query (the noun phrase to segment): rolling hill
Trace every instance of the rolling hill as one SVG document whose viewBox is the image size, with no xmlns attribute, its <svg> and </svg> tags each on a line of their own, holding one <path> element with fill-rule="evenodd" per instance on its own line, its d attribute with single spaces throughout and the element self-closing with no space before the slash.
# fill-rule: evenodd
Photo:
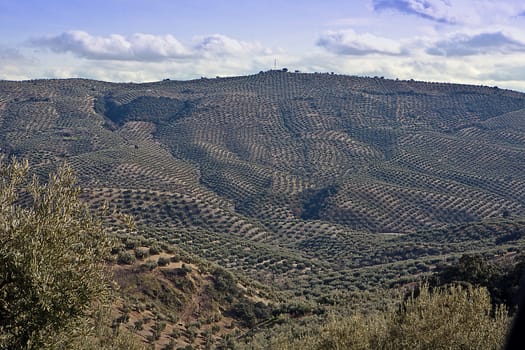
<svg viewBox="0 0 525 350">
<path fill-rule="evenodd" d="M 85 200 L 96 210 L 106 202 L 135 217 L 142 236 L 171 244 L 238 274 L 273 286 L 284 295 L 326 301 L 331 295 L 403 283 L 443 262 L 467 252 L 502 254 L 516 250 L 523 245 L 525 201 L 525 94 L 492 87 L 396 80 L 315 73 L 311 74 L 270 71 L 249 76 L 148 83 L 111 83 L 81 79 L 0 82 L 0 146 L 2 153 L 28 159 L 35 173 L 43 176 L 64 160 L 76 169 Z"/>
</svg>

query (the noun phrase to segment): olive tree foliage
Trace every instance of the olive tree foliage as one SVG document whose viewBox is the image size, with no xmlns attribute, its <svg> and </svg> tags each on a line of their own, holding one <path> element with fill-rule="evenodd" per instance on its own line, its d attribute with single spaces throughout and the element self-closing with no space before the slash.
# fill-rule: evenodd
<svg viewBox="0 0 525 350">
<path fill-rule="evenodd" d="M 398 308 L 393 308 L 384 312 L 373 312 L 369 314 L 358 313 L 350 316 L 333 315 L 323 324 L 313 327 L 299 337 L 294 337 L 292 332 L 285 332 L 269 338 L 256 338 L 244 348 L 287 350 L 337 350 L 341 349 L 356 350 L 395 350 L 414 349 L 418 350 L 437 349 L 448 350 L 452 349 L 471 350 L 484 349 L 497 350 L 502 348 L 509 324 L 508 312 L 503 305 L 493 307 L 488 291 L 484 288 L 465 287 L 454 285 L 443 288 L 432 289 L 427 285 L 422 285 L 417 296 L 413 294 L 401 303 Z"/>
<path fill-rule="evenodd" d="M 110 283 L 105 263 L 111 244 L 100 222 L 93 218 L 79 199 L 79 191 L 71 168 L 65 165 L 49 176 L 48 183 L 42 184 L 34 176 L 31 180 L 28 175 L 29 168 L 28 163 L 13 159 L 9 162 L 0 161 L 0 349 L 32 349 L 66 347 L 69 338 L 89 331 L 84 320 L 94 306 L 107 304 L 111 293 Z"/>
<path fill-rule="evenodd" d="M 428 285 L 423 285 L 418 296 L 413 296 L 404 302 L 402 310 L 393 319 L 394 321 L 387 339 L 387 348 L 398 349 L 500 349 L 504 343 L 505 336 L 508 330 L 509 322 L 507 311 L 504 305 L 492 306 L 490 295 L 486 288 L 464 287 L 460 285 L 455 285 L 431 290 Z"/>
</svg>

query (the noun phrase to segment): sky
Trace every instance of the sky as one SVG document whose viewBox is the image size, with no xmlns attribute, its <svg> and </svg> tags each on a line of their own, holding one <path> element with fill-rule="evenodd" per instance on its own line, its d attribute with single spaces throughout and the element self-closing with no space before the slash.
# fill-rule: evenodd
<svg viewBox="0 0 525 350">
<path fill-rule="evenodd" d="M 14 80 L 79 77 L 119 82 L 142 82 L 166 79 L 183 80 L 205 77 L 245 75 L 282 67 L 303 72 L 334 72 L 340 74 L 484 85 L 525 91 L 525 0 L 217 0 L 0 0 L 0 79 Z"/>
</svg>

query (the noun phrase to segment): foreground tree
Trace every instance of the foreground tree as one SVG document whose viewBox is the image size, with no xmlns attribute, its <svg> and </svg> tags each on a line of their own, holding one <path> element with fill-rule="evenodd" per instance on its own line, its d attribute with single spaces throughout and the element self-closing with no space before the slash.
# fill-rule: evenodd
<svg viewBox="0 0 525 350">
<path fill-rule="evenodd" d="M 14 160 L 8 163 L 0 161 L 0 348 L 13 349 L 68 348 L 68 342 L 90 331 L 85 320 L 92 307 L 107 304 L 111 290 L 105 262 L 111 246 L 110 242 L 100 223 L 91 216 L 86 208 L 79 200 L 79 189 L 75 184 L 75 178 L 70 167 L 63 166 L 50 176 L 47 184 L 42 184 L 34 178 L 28 179 L 28 163 Z"/>
</svg>

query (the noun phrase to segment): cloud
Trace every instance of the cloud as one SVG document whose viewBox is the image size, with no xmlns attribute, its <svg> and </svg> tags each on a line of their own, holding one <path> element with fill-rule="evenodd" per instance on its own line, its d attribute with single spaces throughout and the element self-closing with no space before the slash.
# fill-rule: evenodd
<svg viewBox="0 0 525 350">
<path fill-rule="evenodd" d="M 267 54 L 271 53 L 268 49 L 264 49 L 260 44 L 256 43 L 240 41 L 220 34 L 215 34 L 197 38 L 198 42 L 196 46 L 194 47 L 195 51 L 203 54 L 220 55 L 241 55 L 255 53 L 263 53 Z"/>
<path fill-rule="evenodd" d="M 395 55 L 400 55 L 404 53 L 402 46 L 397 41 L 367 33 L 359 34 L 352 30 L 343 30 L 339 31 L 329 31 L 324 33 L 317 42 L 317 45 L 333 53 L 341 55 L 351 55 L 360 56 L 372 54 Z"/>
<path fill-rule="evenodd" d="M 459 25 L 482 28 L 488 25 L 507 23 L 519 17 L 519 14 L 525 14 L 525 6 L 522 1 L 510 0 L 476 0 L 474 5 L 471 0 L 370 0 L 373 10 L 379 12 L 388 10 L 410 15 L 429 20 L 437 23 Z"/>
<path fill-rule="evenodd" d="M 145 61 L 161 61 L 171 59 L 184 58 L 190 56 L 190 51 L 175 38 L 171 35 L 158 36 L 147 34 L 138 33 L 127 37 L 122 35 L 114 34 L 105 37 L 93 36 L 88 33 L 81 31 L 68 31 L 56 36 L 37 38 L 30 41 L 32 45 L 49 49 L 57 53 L 64 53 L 69 52 L 84 58 L 99 60 Z"/>
<path fill-rule="evenodd" d="M 22 80 L 27 79 L 31 77 L 30 70 L 38 61 L 33 57 L 27 56 L 18 49 L 16 48 L 8 47 L 0 45 L 0 80 L 6 79 L 15 80 Z"/>
<path fill-rule="evenodd" d="M 0 45 L 0 61 L 16 61 L 23 60 L 26 58 L 20 53 L 21 52 L 17 49 L 6 47 L 1 47 Z"/>
<path fill-rule="evenodd" d="M 38 40 L 38 45 L 46 50 L 33 50 L 32 46 L 15 49 L 0 48 L 0 79 L 59 78 L 81 77 L 112 81 L 153 81 L 165 79 L 193 79 L 201 77 L 232 76 L 251 74 L 273 68 L 275 58 L 281 67 L 308 72 L 335 72 L 343 74 L 378 76 L 393 78 L 494 85 L 525 91 L 525 85 L 522 72 L 525 59 L 525 33 L 511 26 L 496 25 L 479 29 L 464 29 L 446 36 L 441 32 L 429 32 L 428 36 L 412 37 L 396 41 L 382 36 L 352 30 L 329 31 L 322 34 L 316 43 L 318 48 L 302 54 L 293 53 L 286 49 L 268 50 L 258 43 L 242 41 L 220 34 L 197 37 L 187 42 L 176 42 L 183 48 L 168 55 L 166 37 L 151 35 L 146 38 L 146 34 L 126 36 L 118 35 L 95 36 L 88 33 L 75 37 L 66 33 Z M 20 64 L 20 55 L 36 59 Z M 459 30 L 456 26 L 447 30 Z"/>
<path fill-rule="evenodd" d="M 395 10 L 400 12 L 417 16 L 442 23 L 454 24 L 458 22 L 457 18 L 451 15 L 451 3 L 447 0 L 372 0 L 373 7 L 375 11 L 388 10 Z"/>
<path fill-rule="evenodd" d="M 69 31 L 55 36 L 37 38 L 30 41 L 31 45 L 48 49 L 56 53 L 72 53 L 79 57 L 95 60 L 113 60 L 124 61 L 157 62 L 172 60 L 197 59 L 201 57 L 238 55 L 244 55 L 258 53 L 270 53 L 271 51 L 263 48 L 260 44 L 256 43 L 240 41 L 220 34 L 199 37 L 194 40 L 193 46 L 186 46 L 171 35 L 155 35 L 139 33 L 128 36 L 113 34 L 105 37 L 95 36 L 83 31 Z"/>
<path fill-rule="evenodd" d="M 525 52 L 525 41 L 517 39 L 510 35 L 500 31 L 490 32 L 474 34 L 457 34 L 448 39 L 436 42 L 433 47 L 427 49 L 427 54 L 438 56 L 465 56 L 494 53 L 502 53 Z"/>
<path fill-rule="evenodd" d="M 525 81 L 525 65 L 521 64 L 517 64 L 516 66 L 510 67 L 506 66 L 503 64 L 496 64 L 493 70 L 480 74 L 479 78 L 482 79 L 504 82 L 511 81 L 521 81 L 521 82 Z"/>
</svg>

